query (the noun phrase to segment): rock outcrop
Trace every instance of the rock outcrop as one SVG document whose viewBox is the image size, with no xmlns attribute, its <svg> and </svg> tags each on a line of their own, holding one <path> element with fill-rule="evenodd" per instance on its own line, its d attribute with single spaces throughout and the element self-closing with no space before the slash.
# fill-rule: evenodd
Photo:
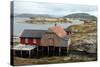
<svg viewBox="0 0 100 67">
<path fill-rule="evenodd" d="M 75 51 L 76 50 L 81 51 L 85 51 L 89 53 L 97 53 L 97 46 L 96 39 L 93 39 L 92 36 L 89 40 L 89 38 L 85 39 L 82 40 L 82 39 L 78 41 L 78 42 L 73 45 Z"/>
<path fill-rule="evenodd" d="M 90 22 L 92 23 L 87 23 L 74 26 L 69 27 L 68 29 L 73 30 L 71 31 L 77 30 L 79 31 L 75 32 L 74 33 L 71 37 L 71 48 L 69 49 L 81 51 L 85 51 L 89 53 L 97 53 L 97 33 L 96 35 L 97 32 L 96 23 L 94 23 Z"/>
</svg>

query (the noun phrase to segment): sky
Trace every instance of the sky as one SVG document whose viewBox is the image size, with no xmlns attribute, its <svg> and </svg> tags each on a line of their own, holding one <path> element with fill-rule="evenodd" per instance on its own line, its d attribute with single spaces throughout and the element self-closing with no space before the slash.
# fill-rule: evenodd
<svg viewBox="0 0 100 67">
<path fill-rule="evenodd" d="M 76 13 L 87 13 L 92 15 L 97 16 L 97 7 L 96 6 L 84 5 L 72 4 L 68 4 L 54 3 L 39 2 L 25 1 L 14 1 L 14 14 L 46 14 L 56 16 L 65 16 L 69 14 Z"/>
</svg>

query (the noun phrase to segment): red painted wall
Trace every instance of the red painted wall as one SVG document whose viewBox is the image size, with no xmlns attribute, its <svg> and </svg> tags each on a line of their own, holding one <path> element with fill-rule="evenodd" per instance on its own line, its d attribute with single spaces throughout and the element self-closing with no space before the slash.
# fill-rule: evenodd
<svg viewBox="0 0 100 67">
<path fill-rule="evenodd" d="M 28 39 L 28 44 L 32 45 L 33 43 L 33 39 Z"/>
<path fill-rule="evenodd" d="M 21 44 L 25 44 L 25 38 L 20 38 L 20 42 Z"/>
<path fill-rule="evenodd" d="M 34 39 L 27 39 L 27 40 L 24 38 L 20 38 L 20 42 L 21 44 L 32 45 L 41 45 L 41 39 L 35 39 L 35 42 Z"/>
</svg>

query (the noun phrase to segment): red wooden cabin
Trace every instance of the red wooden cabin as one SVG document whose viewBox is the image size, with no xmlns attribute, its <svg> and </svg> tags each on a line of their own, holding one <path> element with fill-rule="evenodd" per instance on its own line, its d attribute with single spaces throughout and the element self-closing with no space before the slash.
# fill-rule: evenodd
<svg viewBox="0 0 100 67">
<path fill-rule="evenodd" d="M 21 44 L 30 45 L 40 45 L 41 43 L 41 38 L 42 36 L 45 32 L 45 30 L 24 30 L 21 35 L 20 38 L 20 42 Z"/>
</svg>

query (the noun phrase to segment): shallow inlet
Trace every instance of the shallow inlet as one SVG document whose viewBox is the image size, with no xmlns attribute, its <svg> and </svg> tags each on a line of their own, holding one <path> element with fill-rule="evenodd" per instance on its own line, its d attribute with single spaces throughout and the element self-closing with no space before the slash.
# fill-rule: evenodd
<svg viewBox="0 0 100 67">
<path fill-rule="evenodd" d="M 30 29 L 43 30 L 48 30 L 49 27 L 54 26 L 55 23 L 49 24 L 51 23 L 45 24 L 33 24 L 25 23 L 24 21 L 28 19 L 29 18 L 21 18 L 17 17 L 17 19 L 15 16 L 14 21 L 14 25 L 13 23 L 14 27 L 13 25 L 14 29 L 14 32 L 13 30 L 14 34 L 13 32 L 14 36 L 19 36 L 24 29 Z M 77 25 L 83 23 L 78 20 L 77 20 L 71 23 L 58 23 L 56 24 L 63 27 L 66 28 L 72 25 Z"/>
</svg>

